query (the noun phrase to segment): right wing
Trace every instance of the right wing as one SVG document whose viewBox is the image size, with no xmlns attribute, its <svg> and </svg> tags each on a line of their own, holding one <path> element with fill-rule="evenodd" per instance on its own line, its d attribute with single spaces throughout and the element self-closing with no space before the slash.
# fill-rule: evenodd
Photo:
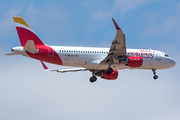
<svg viewBox="0 0 180 120">
<path fill-rule="evenodd" d="M 71 69 L 57 70 L 48 70 L 47 66 L 41 61 L 41 62 L 43 66 L 46 71 L 52 71 L 64 73 L 65 72 L 72 72 L 81 71 L 85 71 L 89 69 L 84 68 L 80 67 L 82 68 L 75 68 Z"/>
<path fill-rule="evenodd" d="M 104 63 L 108 63 L 108 62 L 112 64 L 115 63 L 119 63 L 119 59 L 125 57 L 126 55 L 126 44 L 125 35 L 122 30 L 118 25 L 113 18 L 112 19 L 117 31 L 115 38 L 112 42 L 109 52 L 109 53 L 105 59 L 101 62 L 101 64 Z"/>
<path fill-rule="evenodd" d="M 114 56 L 125 56 L 126 54 L 126 46 L 125 35 L 122 30 L 118 25 L 113 18 L 112 19 L 117 31 L 115 38 L 112 43 L 109 51 L 109 54 L 112 54 Z"/>
</svg>

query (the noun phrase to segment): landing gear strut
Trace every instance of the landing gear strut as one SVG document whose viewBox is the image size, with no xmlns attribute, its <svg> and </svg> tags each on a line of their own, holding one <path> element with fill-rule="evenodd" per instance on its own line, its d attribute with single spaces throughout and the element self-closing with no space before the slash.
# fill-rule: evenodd
<svg viewBox="0 0 180 120">
<path fill-rule="evenodd" d="M 109 66 L 107 70 L 106 68 L 106 73 L 109 74 L 113 72 L 113 69 Z"/>
<path fill-rule="evenodd" d="M 97 79 L 97 78 L 94 74 L 94 72 L 92 72 L 92 77 L 89 78 L 91 79 L 89 79 L 91 83 L 95 82 Z"/>
<path fill-rule="evenodd" d="M 154 80 L 158 79 L 158 76 L 156 74 L 156 69 L 152 69 L 154 76 L 153 75 Z"/>
</svg>

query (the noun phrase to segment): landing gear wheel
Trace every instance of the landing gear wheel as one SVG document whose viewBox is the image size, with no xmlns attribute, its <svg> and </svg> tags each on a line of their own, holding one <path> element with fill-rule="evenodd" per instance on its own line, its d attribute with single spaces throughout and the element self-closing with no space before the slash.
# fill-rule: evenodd
<svg viewBox="0 0 180 120">
<path fill-rule="evenodd" d="M 107 70 L 106 68 L 106 74 L 109 74 L 113 72 L 113 70 L 110 66 Z"/>
<path fill-rule="evenodd" d="M 158 77 L 159 76 L 155 75 L 153 76 L 154 80 L 158 79 Z"/>
<path fill-rule="evenodd" d="M 153 75 L 154 80 L 158 79 L 158 76 L 156 74 L 156 69 L 152 69 L 154 76 Z"/>
<path fill-rule="evenodd" d="M 95 82 L 97 79 L 97 77 L 95 76 L 93 76 L 89 79 L 91 83 Z"/>
</svg>

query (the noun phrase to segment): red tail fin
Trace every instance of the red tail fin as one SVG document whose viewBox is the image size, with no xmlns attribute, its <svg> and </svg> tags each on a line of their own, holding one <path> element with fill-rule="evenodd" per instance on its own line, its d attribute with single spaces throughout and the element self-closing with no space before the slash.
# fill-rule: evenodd
<svg viewBox="0 0 180 120">
<path fill-rule="evenodd" d="M 24 47 L 27 41 L 30 40 L 34 41 L 34 42 L 36 46 L 41 45 L 45 45 L 39 38 L 32 30 L 28 25 L 23 19 L 24 18 L 18 17 L 13 17 L 16 27 L 18 35 L 20 40 L 21 46 L 22 46 Z"/>
</svg>

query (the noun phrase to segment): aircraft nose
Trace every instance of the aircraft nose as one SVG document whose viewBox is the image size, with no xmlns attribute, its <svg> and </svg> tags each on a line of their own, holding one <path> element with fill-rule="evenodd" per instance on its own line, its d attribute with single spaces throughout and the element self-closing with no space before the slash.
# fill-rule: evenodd
<svg viewBox="0 0 180 120">
<path fill-rule="evenodd" d="M 174 67 L 176 63 L 174 60 L 171 60 L 171 66 Z"/>
</svg>

